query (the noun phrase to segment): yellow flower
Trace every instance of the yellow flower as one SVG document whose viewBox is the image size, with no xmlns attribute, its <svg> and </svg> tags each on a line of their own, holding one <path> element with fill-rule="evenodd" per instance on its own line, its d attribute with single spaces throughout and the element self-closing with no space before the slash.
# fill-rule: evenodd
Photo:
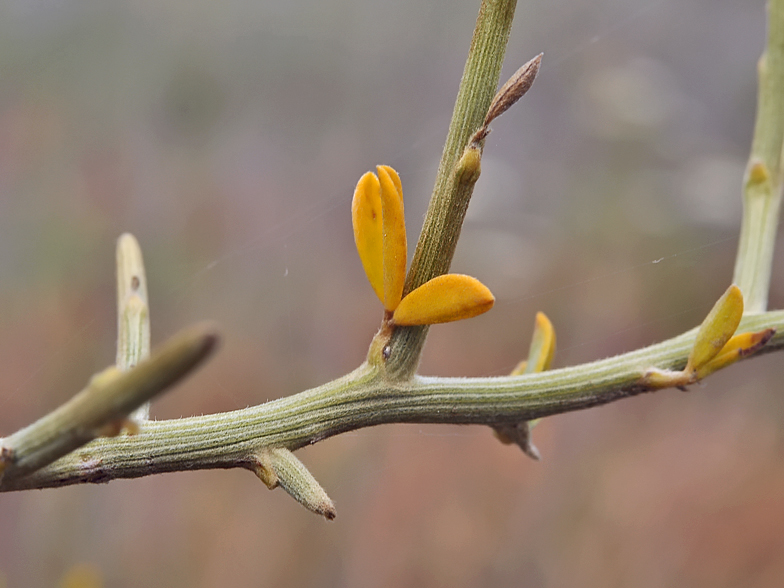
<svg viewBox="0 0 784 588">
<path fill-rule="evenodd" d="M 494 297 L 487 287 L 473 277 L 457 274 L 446 274 L 432 279 L 403 297 L 406 268 L 407 251 L 402 186 L 397 172 L 389 166 L 377 166 L 377 175 L 370 172 L 365 173 L 360 179 L 355 190 L 352 205 L 352 218 L 355 241 L 364 269 L 372 287 L 381 301 L 393 324 L 403 326 L 434 324 L 469 318 L 487 311 L 494 305 Z"/>
</svg>

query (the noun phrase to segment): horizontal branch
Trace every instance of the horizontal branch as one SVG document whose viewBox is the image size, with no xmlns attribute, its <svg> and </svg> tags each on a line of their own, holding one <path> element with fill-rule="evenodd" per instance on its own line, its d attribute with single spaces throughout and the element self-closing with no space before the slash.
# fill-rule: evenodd
<svg viewBox="0 0 784 588">
<path fill-rule="evenodd" d="M 1 480 L 0 491 L 63 486 L 71 484 L 107 482 L 116 478 L 132 478 L 165 472 L 215 468 L 256 467 L 258 451 L 265 447 L 295 449 L 343 432 L 386 423 L 438 423 L 495 425 L 533 419 L 604 404 L 648 391 L 640 382 L 647 368 L 682 369 L 695 340 L 696 328 L 673 339 L 622 355 L 578 366 L 519 376 L 479 378 L 441 378 L 416 376 L 404 381 L 391 381 L 382 369 L 365 364 L 347 376 L 310 390 L 250 408 L 224 413 L 172 420 L 144 422 L 136 435 L 98 439 L 25 478 Z M 737 332 L 775 328 L 777 332 L 761 353 L 784 348 L 784 310 L 745 316 Z"/>
</svg>

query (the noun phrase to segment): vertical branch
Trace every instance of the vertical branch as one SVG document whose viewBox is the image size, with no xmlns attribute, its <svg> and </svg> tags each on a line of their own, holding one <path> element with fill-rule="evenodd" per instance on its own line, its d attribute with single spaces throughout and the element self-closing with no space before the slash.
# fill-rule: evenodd
<svg viewBox="0 0 784 588">
<path fill-rule="evenodd" d="M 116 367 L 121 371 L 127 371 L 149 356 L 150 352 L 150 327 L 146 277 L 140 245 L 132 234 L 125 233 L 118 239 L 116 253 L 117 275 L 118 338 L 117 345 Z M 145 403 L 130 416 L 143 421 L 149 417 L 149 403 Z"/>
<path fill-rule="evenodd" d="M 482 125 L 498 86 L 499 78 L 514 15 L 517 0 L 484 0 L 481 6 L 454 109 L 433 192 L 407 280 L 405 291 L 410 291 L 432 278 L 445 273 L 449 270 L 460 230 L 472 192 L 458 190 L 459 178 L 454 172 L 457 163 L 474 132 Z"/>
<path fill-rule="evenodd" d="M 481 127 L 496 91 L 516 6 L 516 0 L 483 0 L 480 9 L 454 109 L 433 192 L 405 286 L 404 294 L 433 278 L 449 271 L 456 244 L 478 173 L 469 182 L 464 175 L 455 173 L 456 166 L 474 132 Z M 395 333 L 389 347 L 388 371 L 395 376 L 402 377 L 412 374 L 416 369 L 427 332 L 427 326 L 399 328 Z"/>
<path fill-rule="evenodd" d="M 746 313 L 760 313 L 766 310 L 782 191 L 781 157 L 784 140 L 784 0 L 768 0 L 768 34 L 767 45 L 758 64 L 758 100 L 753 142 L 744 180 L 743 217 L 733 281 L 741 288 L 746 304 Z"/>
</svg>

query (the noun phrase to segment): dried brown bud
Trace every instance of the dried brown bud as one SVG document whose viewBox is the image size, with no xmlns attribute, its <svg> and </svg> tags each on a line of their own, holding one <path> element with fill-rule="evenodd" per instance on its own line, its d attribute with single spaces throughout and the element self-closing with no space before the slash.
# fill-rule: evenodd
<svg viewBox="0 0 784 588">
<path fill-rule="evenodd" d="M 483 126 L 486 127 L 495 119 L 506 111 L 522 97 L 531 87 L 538 73 L 543 53 L 539 54 L 516 71 L 512 77 L 504 84 L 496 94 L 492 101 Z"/>
</svg>

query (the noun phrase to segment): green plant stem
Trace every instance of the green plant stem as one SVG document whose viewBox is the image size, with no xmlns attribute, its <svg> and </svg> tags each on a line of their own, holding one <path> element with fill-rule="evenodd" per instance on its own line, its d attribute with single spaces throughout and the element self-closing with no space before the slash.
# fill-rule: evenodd
<svg viewBox="0 0 784 588">
<path fill-rule="evenodd" d="M 455 171 L 456 165 L 474 132 L 482 125 L 498 86 L 502 66 L 516 6 L 516 0 L 483 0 L 480 9 L 457 97 L 434 188 L 406 282 L 405 293 L 449 270 L 457 242 L 476 179 L 464 182 Z M 390 342 L 390 355 L 387 365 L 388 373 L 394 377 L 404 379 L 415 373 L 428 331 L 427 327 L 397 328 Z"/>
<path fill-rule="evenodd" d="M 201 324 L 177 334 L 150 358 L 126 372 L 122 372 L 113 366 L 93 377 L 87 387 L 61 406 L 32 424 L 2 440 L 2 476 L 5 483 L 30 474 L 102 435 L 118 433 L 128 415 L 140 406 L 184 377 L 210 355 L 217 343 L 215 328 L 210 324 Z"/>
<path fill-rule="evenodd" d="M 118 239 L 116 251 L 116 259 L 118 334 L 115 366 L 121 371 L 128 371 L 150 355 L 150 324 L 146 276 L 141 249 L 135 237 L 127 232 Z M 149 416 L 149 403 L 146 403 L 133 412 L 132 418 L 145 421 Z"/>
<path fill-rule="evenodd" d="M 758 63 L 758 102 L 753 141 L 744 181 L 743 207 L 744 211 L 734 275 L 734 281 L 743 291 L 746 313 L 757 313 L 766 311 L 782 192 L 781 160 L 784 141 L 784 0 L 770 0 L 768 4 L 768 36 L 766 48 Z"/>
<path fill-rule="evenodd" d="M 99 439 L 29 476 L 0 481 L 0 491 L 40 488 L 145 476 L 157 473 L 201 469 L 242 467 L 254 470 L 257 465 L 257 454 L 261 447 L 283 447 L 292 450 L 350 430 L 387 423 L 434 423 L 494 425 L 538 418 L 600 405 L 648 391 L 639 384 L 647 368 L 682 369 L 694 343 L 697 328 L 673 339 L 619 356 L 578 366 L 526 375 L 491 378 L 456 378 L 414 377 L 405 381 L 389 380 L 384 371 L 366 364 L 347 376 L 314 389 L 258 406 L 232 412 L 173 420 L 144 422 L 137 435 Z M 772 326 L 779 331 L 763 349 L 762 353 L 784 348 L 784 311 L 745 316 L 738 332 L 757 331 Z"/>
<path fill-rule="evenodd" d="M 199 469 L 243 467 L 269 478 L 263 456 L 289 457 L 287 452 L 344 432 L 386 423 L 425 423 L 480 424 L 496 427 L 591 407 L 652 390 L 645 377 L 651 369 L 682 370 L 694 345 L 696 329 L 657 345 L 589 364 L 538 373 L 494 378 L 427 378 L 414 375 L 427 332 L 426 327 L 396 328 L 390 339 L 375 338 L 370 354 L 372 359 L 347 376 L 313 389 L 255 407 L 226 413 L 164 421 L 145 421 L 137 435 L 99 438 L 44 467 L 38 449 L 43 442 L 59 444 L 61 454 L 71 435 L 83 434 L 82 428 L 72 429 L 73 413 L 64 421 L 58 411 L 3 441 L 6 474 L 0 481 L 0 492 L 140 477 L 158 473 Z M 482 125 L 497 84 L 516 2 L 508 0 L 483 0 L 431 202 L 405 287 L 406 292 L 449 269 L 459 233 L 478 173 L 463 173 L 456 168 L 473 133 Z M 784 349 L 784 311 L 765 312 L 781 186 L 781 157 L 784 114 L 781 110 L 784 76 L 784 0 L 770 0 L 770 39 L 760 67 L 760 96 L 754 143 L 747 175 L 743 224 L 736 275 L 750 312 L 742 320 L 739 333 L 773 328 L 778 331 L 760 353 Z M 94 399 L 80 407 L 82 417 L 92 414 Z M 131 377 L 148 363 L 144 362 L 119 378 Z M 19 456 L 38 454 L 26 467 Z M 284 467 L 276 476 L 292 471 Z M 91 435 L 97 425 L 88 423 Z"/>
</svg>

